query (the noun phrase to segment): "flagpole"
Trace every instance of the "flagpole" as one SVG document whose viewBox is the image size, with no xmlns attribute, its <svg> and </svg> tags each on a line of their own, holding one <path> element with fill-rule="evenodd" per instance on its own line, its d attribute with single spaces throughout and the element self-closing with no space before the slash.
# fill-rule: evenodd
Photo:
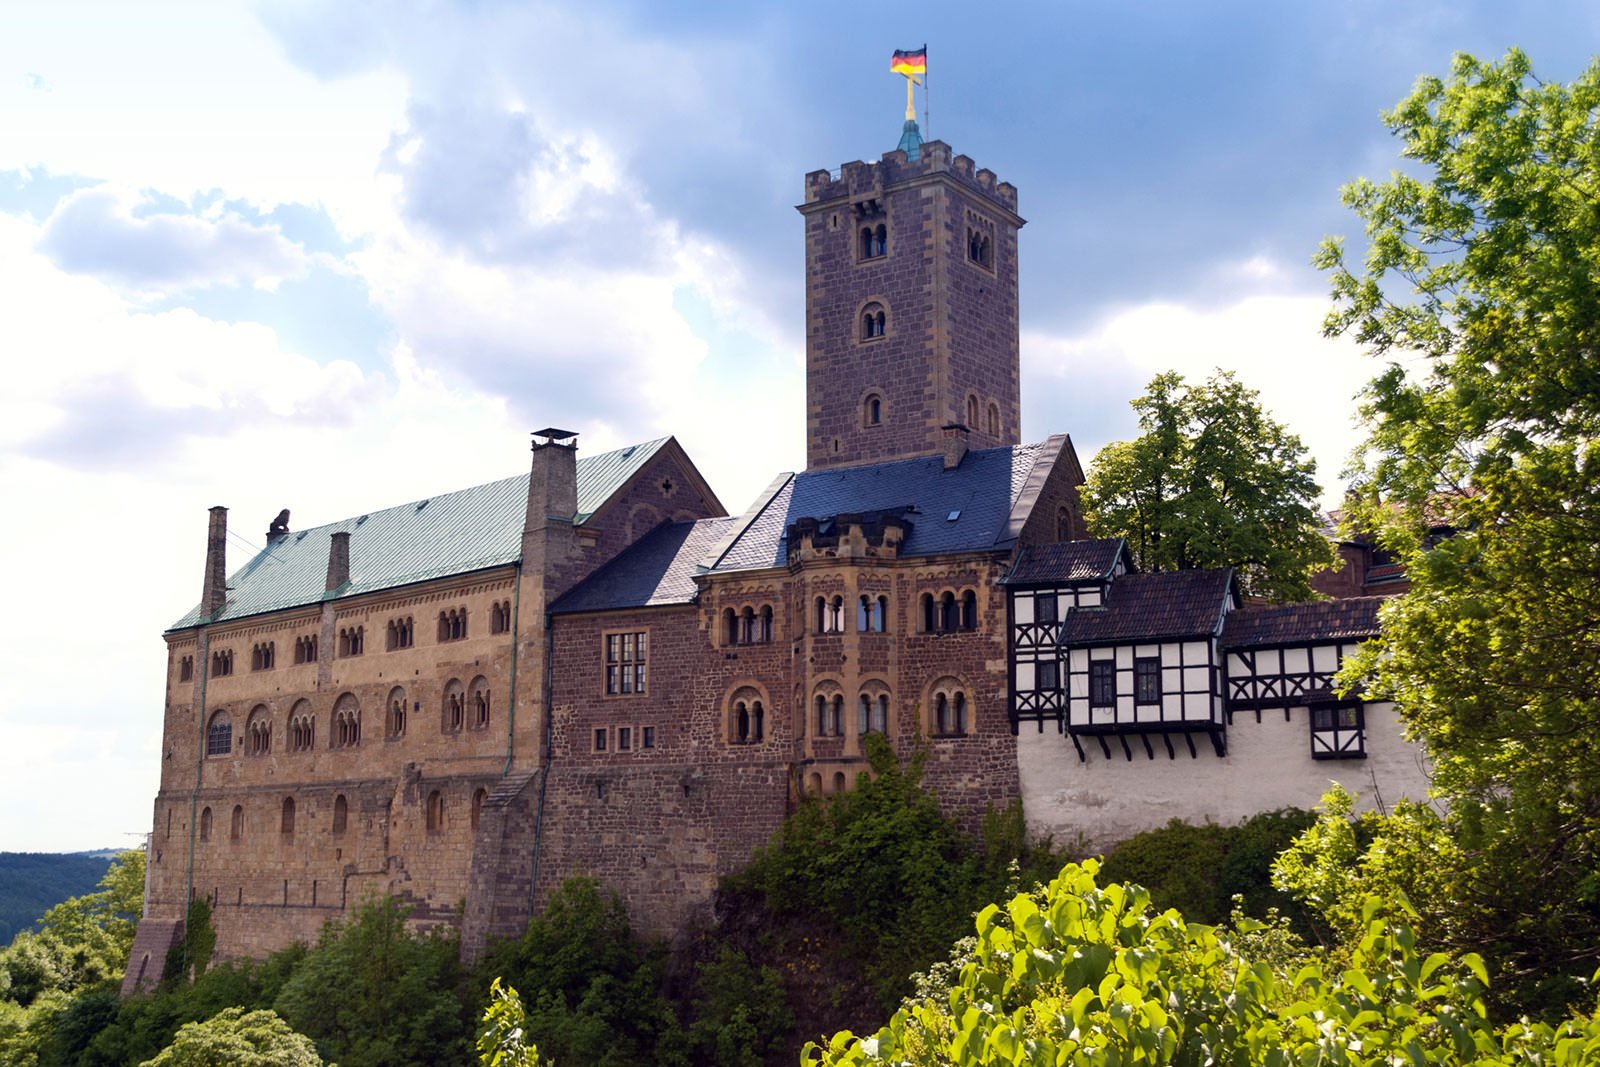
<svg viewBox="0 0 1600 1067">
<path fill-rule="evenodd" d="M 923 48 L 925 68 L 923 74 L 924 100 L 924 127 L 926 131 L 925 137 L 929 140 L 933 139 L 931 128 L 931 114 L 929 90 L 929 76 L 926 66 L 926 43 Z"/>
</svg>

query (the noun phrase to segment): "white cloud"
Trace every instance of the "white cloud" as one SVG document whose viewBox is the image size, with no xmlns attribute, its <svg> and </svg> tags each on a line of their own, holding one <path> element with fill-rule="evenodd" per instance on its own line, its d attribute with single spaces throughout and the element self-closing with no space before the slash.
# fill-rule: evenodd
<svg viewBox="0 0 1600 1067">
<path fill-rule="evenodd" d="M 1054 380 L 1063 392 L 1070 392 L 1076 381 L 1094 381 L 1101 367 L 1129 368 L 1142 385 L 1157 374 L 1173 369 L 1191 380 L 1202 380 L 1218 369 L 1235 371 L 1244 384 L 1259 391 L 1266 410 L 1300 437 L 1316 460 L 1326 506 L 1339 501 L 1345 488 L 1339 474 L 1362 435 L 1355 423 L 1355 395 L 1377 369 L 1352 340 L 1323 338 L 1320 327 L 1328 306 L 1324 295 L 1282 294 L 1251 296 L 1215 307 L 1195 308 L 1175 303 L 1153 302 L 1123 309 L 1101 322 L 1093 332 L 1073 338 L 1027 333 L 1022 342 L 1035 374 Z M 1135 393 L 1122 396 L 1101 396 L 1090 403 L 1120 412 L 1120 425 L 1103 439 L 1084 442 L 1084 461 L 1106 440 L 1136 435 L 1136 421 L 1126 405 Z M 1253 261 L 1248 272 L 1269 278 L 1279 271 Z M 1081 411 L 1087 402 L 1079 398 L 1074 408 Z"/>
</svg>

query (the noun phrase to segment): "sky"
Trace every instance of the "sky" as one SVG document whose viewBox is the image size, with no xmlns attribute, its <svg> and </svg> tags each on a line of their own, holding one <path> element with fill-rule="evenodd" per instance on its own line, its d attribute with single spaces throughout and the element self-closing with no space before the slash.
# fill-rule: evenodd
<svg viewBox="0 0 1600 1067">
<path fill-rule="evenodd" d="M 1379 368 L 1351 342 L 1321 337 L 1328 287 L 1309 260 L 1324 235 L 1361 236 L 1337 191 L 1353 177 L 1385 177 L 1400 161 L 1379 116 L 1459 50 L 1490 58 L 1521 45 L 1543 79 L 1570 80 L 1590 62 L 1600 16 L 1593 4 L 1504 0 L 1086 4 L 877 3 L 834 14 L 805 3 L 472 2 L 58 3 L 0 7 L 0 364 L 0 559 L 7 581 L 0 631 L 0 850 L 62 851 L 134 845 L 148 829 L 157 782 L 167 627 L 199 600 L 208 506 L 230 507 L 230 565 L 247 560 L 282 507 L 298 529 L 523 471 L 530 431 L 550 424 L 577 430 L 585 453 L 674 433 L 734 514 L 777 472 L 803 466 L 802 176 L 891 150 L 899 138 L 905 83 L 886 69 L 892 49 L 929 46 L 928 135 L 948 142 L 1020 189 L 1023 438 L 1069 432 L 1081 457 L 1137 431 L 1128 403 L 1157 372 L 1234 370 L 1312 450 L 1329 503 L 1358 432 L 1353 395 Z"/>
</svg>

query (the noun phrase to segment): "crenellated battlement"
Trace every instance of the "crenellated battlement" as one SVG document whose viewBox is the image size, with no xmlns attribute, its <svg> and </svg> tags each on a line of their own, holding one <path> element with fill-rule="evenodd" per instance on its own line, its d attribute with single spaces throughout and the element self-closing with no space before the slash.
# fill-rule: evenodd
<svg viewBox="0 0 1600 1067">
<path fill-rule="evenodd" d="M 818 170 L 807 173 L 805 180 L 805 201 L 801 211 L 842 199 L 853 199 L 938 174 L 945 174 L 1015 213 L 1018 207 L 1017 190 L 1011 183 L 1000 181 L 992 170 L 978 167 L 969 156 L 954 153 L 948 144 L 935 140 L 922 143 L 919 160 L 909 160 L 905 152 L 898 149 L 887 152 L 877 161 L 854 161 L 843 164 L 838 171 Z"/>
</svg>

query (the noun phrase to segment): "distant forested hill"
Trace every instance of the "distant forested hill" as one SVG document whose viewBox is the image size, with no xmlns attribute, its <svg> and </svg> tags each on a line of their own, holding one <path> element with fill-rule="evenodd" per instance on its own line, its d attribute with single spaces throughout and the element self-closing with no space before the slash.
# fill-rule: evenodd
<svg viewBox="0 0 1600 1067">
<path fill-rule="evenodd" d="M 66 899 L 93 891 L 108 867 L 115 849 L 70 854 L 0 852 L 0 946 L 8 944 L 17 932 L 27 928 L 49 908 Z"/>
</svg>

